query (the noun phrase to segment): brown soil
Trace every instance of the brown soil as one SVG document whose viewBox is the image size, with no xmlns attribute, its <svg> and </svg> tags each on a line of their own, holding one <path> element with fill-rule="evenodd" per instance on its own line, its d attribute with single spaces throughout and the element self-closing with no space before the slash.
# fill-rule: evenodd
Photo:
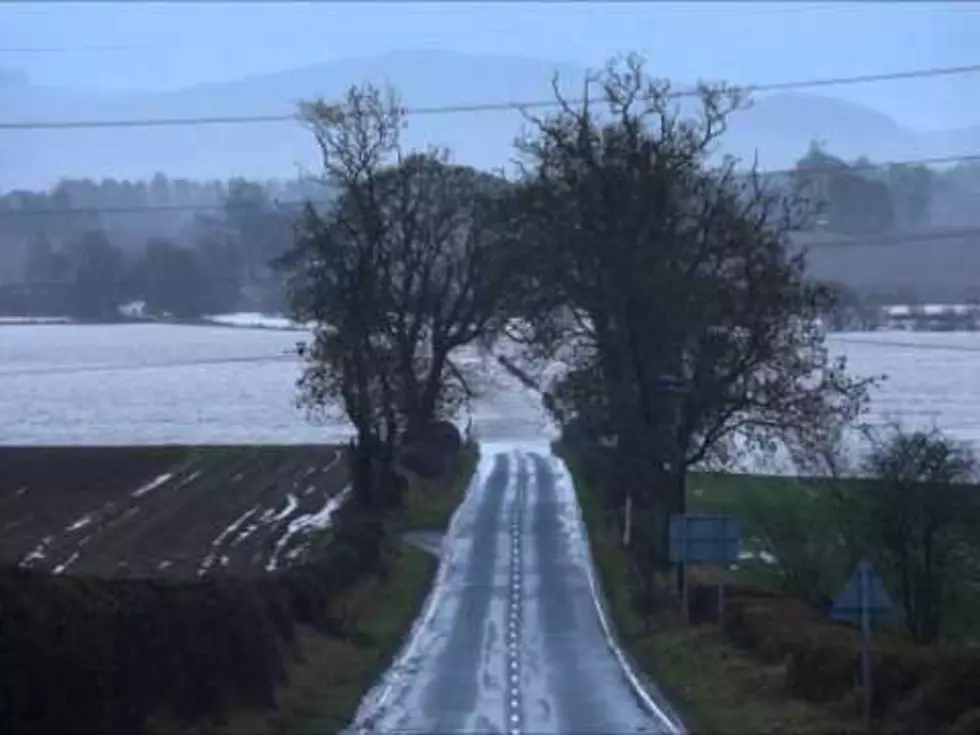
<svg viewBox="0 0 980 735">
<path fill-rule="evenodd" d="M 278 447 L 132 447 L 0 448 L 0 561 L 58 573 L 126 577 L 158 576 L 184 578 L 218 574 L 245 576 L 265 573 L 272 559 L 280 570 L 299 555 L 309 534 L 292 521 L 317 513 L 348 483 L 347 470 L 338 448 L 322 445 Z"/>
</svg>

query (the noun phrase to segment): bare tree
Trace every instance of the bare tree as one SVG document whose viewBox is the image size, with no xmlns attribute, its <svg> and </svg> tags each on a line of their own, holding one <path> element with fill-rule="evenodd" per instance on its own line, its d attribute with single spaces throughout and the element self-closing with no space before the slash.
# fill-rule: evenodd
<svg viewBox="0 0 980 735">
<path fill-rule="evenodd" d="M 392 179 L 392 188 L 396 193 L 385 207 L 394 235 L 390 247 L 390 270 L 386 275 L 394 317 L 389 326 L 389 335 L 397 351 L 403 385 L 401 410 L 406 419 L 409 434 L 421 431 L 435 419 L 452 415 L 474 392 L 465 370 L 453 356 L 461 348 L 487 338 L 499 328 L 502 298 L 506 292 L 508 252 L 498 232 L 497 199 L 505 190 L 507 184 L 494 176 L 451 163 L 446 152 L 432 151 L 409 156 L 384 174 Z"/>
<path fill-rule="evenodd" d="M 330 411 L 339 401 L 358 434 L 353 446 L 355 498 L 369 508 L 387 502 L 381 495 L 392 476 L 392 459 L 399 428 L 394 399 L 395 359 L 384 333 L 391 309 L 383 278 L 388 266 L 389 223 L 381 216 L 383 204 L 391 193 L 383 190 L 380 173 L 401 155 L 399 135 L 405 119 L 393 93 L 385 96 L 378 90 L 352 88 L 341 105 L 330 105 L 320 100 L 301 105 L 300 116 L 314 134 L 321 153 L 323 178 L 340 193 L 323 216 L 309 203 L 297 224 L 295 246 L 278 263 L 288 274 L 291 312 L 297 320 L 314 323 L 312 340 L 300 349 L 308 364 L 300 383 L 303 400 L 312 411 Z"/>
<path fill-rule="evenodd" d="M 323 215 L 308 205 L 297 229 L 296 246 L 280 263 L 289 274 L 293 315 L 314 325 L 313 340 L 303 349 L 308 363 L 301 385 L 305 402 L 315 410 L 328 409 L 340 402 L 357 431 L 356 453 L 367 493 L 380 493 L 391 481 L 395 450 L 406 434 L 422 430 L 437 417 L 451 415 L 472 391 L 464 370 L 454 359 L 454 352 L 493 330 L 506 272 L 500 258 L 502 240 L 495 236 L 496 202 L 505 186 L 501 180 L 451 163 L 447 151 L 403 152 L 400 140 L 405 114 L 394 94 L 369 87 L 352 89 L 340 106 L 317 101 L 302 105 L 301 115 L 314 133 L 322 154 L 324 178 L 338 194 Z M 382 477 L 368 480 L 372 465 L 381 465 Z"/>
<path fill-rule="evenodd" d="M 744 106 L 745 97 L 737 88 L 701 86 L 697 116 L 682 116 L 669 83 L 647 78 L 639 60 L 632 57 L 586 79 L 583 103 L 572 105 L 556 91 L 560 111 L 547 118 L 531 118 L 532 131 L 520 145 L 525 159 L 524 184 L 515 196 L 515 209 L 523 214 L 519 235 L 529 256 L 525 327 L 514 335 L 540 357 L 571 341 L 587 347 L 584 365 L 597 367 L 608 414 L 615 426 L 621 487 L 633 488 L 642 518 L 656 518 L 656 548 L 663 559 L 666 513 L 684 511 L 684 468 L 710 459 L 730 463 L 740 451 L 771 449 L 777 438 L 798 447 L 817 442 L 827 428 L 853 419 L 865 404 L 867 382 L 848 377 L 843 362 L 829 359 L 818 320 L 832 302 L 833 292 L 806 279 L 804 258 L 787 255 L 786 234 L 807 222 L 806 200 L 769 191 L 760 176 L 739 174 L 731 158 L 712 166 L 710 158 L 731 114 Z M 679 397 L 662 389 L 665 374 L 679 380 L 685 392 Z"/>
</svg>

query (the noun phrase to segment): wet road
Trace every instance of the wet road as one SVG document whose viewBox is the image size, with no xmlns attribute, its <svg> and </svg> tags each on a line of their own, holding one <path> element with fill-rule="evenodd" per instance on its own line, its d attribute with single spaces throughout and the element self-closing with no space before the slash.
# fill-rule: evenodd
<svg viewBox="0 0 980 735">
<path fill-rule="evenodd" d="M 564 467 L 544 449 L 497 451 L 485 444 L 480 469 L 444 540 L 442 563 L 435 587 L 400 657 L 363 702 L 353 729 L 360 732 L 478 733 L 679 733 L 663 703 L 633 685 L 606 636 L 593 592 L 588 550 L 573 488 Z"/>
</svg>

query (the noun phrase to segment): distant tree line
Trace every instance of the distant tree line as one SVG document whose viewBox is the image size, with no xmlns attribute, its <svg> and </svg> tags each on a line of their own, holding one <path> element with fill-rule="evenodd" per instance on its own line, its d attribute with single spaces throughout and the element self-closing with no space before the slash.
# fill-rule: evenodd
<svg viewBox="0 0 980 735">
<path fill-rule="evenodd" d="M 45 193 L 15 191 L 0 197 L 0 314 L 30 316 L 67 316 L 82 319 L 109 320 L 119 318 L 121 305 L 141 301 L 147 314 L 186 317 L 244 309 L 276 311 L 283 309 L 283 290 L 269 263 L 284 252 L 292 240 L 297 200 L 323 197 L 323 189 L 306 181 L 260 182 L 236 179 L 225 182 L 171 181 L 159 173 L 150 182 L 67 180 Z"/>
<path fill-rule="evenodd" d="M 324 183 L 301 179 L 258 181 L 196 181 L 155 174 L 151 179 L 136 181 L 65 179 L 46 192 L 15 190 L 0 196 L 0 314 L 114 319 L 120 304 L 143 300 L 149 313 L 185 316 L 237 309 L 277 310 L 284 307 L 283 289 L 267 264 L 287 250 L 292 241 L 292 223 L 301 211 L 298 201 L 325 199 Z M 790 174 L 771 177 L 790 190 L 802 187 L 817 206 L 814 228 L 854 238 L 927 231 L 931 228 L 980 226 L 980 210 L 971 205 L 980 193 L 980 163 L 963 163 L 943 169 L 911 164 L 875 165 L 864 159 L 848 162 L 836 157 L 823 145 L 815 141 Z"/>
<path fill-rule="evenodd" d="M 980 163 L 964 162 L 942 169 L 919 164 L 876 164 L 865 158 L 847 162 L 831 154 L 825 146 L 815 141 L 805 155 L 799 160 L 791 177 L 795 182 L 805 184 L 821 211 L 816 223 L 824 230 L 858 237 L 863 236 L 926 230 L 931 227 L 980 227 L 980 214 L 972 204 L 980 193 Z"/>
</svg>

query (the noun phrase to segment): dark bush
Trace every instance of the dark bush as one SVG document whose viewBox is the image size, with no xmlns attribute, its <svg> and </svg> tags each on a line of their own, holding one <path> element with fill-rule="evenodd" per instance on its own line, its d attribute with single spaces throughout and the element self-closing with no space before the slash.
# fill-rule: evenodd
<svg viewBox="0 0 980 735">
<path fill-rule="evenodd" d="M 980 706 L 967 712 L 955 720 L 953 727 L 949 730 L 949 735 L 980 735 Z"/>
<path fill-rule="evenodd" d="M 695 625 L 710 623 L 718 623 L 719 601 L 720 587 L 716 585 L 709 585 L 690 582 L 691 586 L 688 595 L 689 622 Z M 782 594 L 761 589 L 730 585 L 726 585 L 724 592 L 725 598 L 726 615 L 728 606 L 734 599 L 736 607 L 740 605 L 744 606 L 746 599 L 786 599 Z"/>
<path fill-rule="evenodd" d="M 736 643 L 755 652 L 767 662 L 781 663 L 801 647 L 805 645 L 804 630 L 808 639 L 848 635 L 848 631 L 825 621 L 816 610 L 802 602 L 791 598 L 764 592 L 747 593 L 743 590 L 737 589 L 732 597 L 726 601 L 724 628 L 727 635 Z"/>
<path fill-rule="evenodd" d="M 832 622 L 820 611 L 799 601 L 761 590 L 734 588 L 726 605 L 725 632 L 734 642 L 748 648 L 765 661 L 786 664 L 785 682 L 788 692 L 798 698 L 816 702 L 840 700 L 855 692 L 858 681 L 862 643 L 860 634 L 854 627 Z M 875 637 L 873 651 L 873 715 L 902 722 L 910 732 L 937 731 L 980 707 L 980 651 L 973 649 L 954 651 L 917 646 L 880 633 Z"/>
<path fill-rule="evenodd" d="M 125 580 L 61 577 L 9 567 L 0 569 L 0 722 L 8 733 L 140 733 L 150 715 L 163 712 L 187 723 L 219 718 L 232 703 L 263 710 L 274 706 L 276 688 L 286 676 L 284 655 L 294 643 L 294 624 L 303 622 L 327 633 L 342 634 L 346 631 L 333 602 L 339 594 L 380 569 L 382 534 L 375 523 L 343 524 L 323 558 L 261 579 L 208 579 L 195 581 Z"/>
<path fill-rule="evenodd" d="M 859 665 L 861 648 L 855 641 L 839 638 L 817 629 L 800 630 L 800 637 L 789 656 L 786 672 L 786 688 L 793 696 L 813 702 L 824 702 L 837 700 L 854 690 L 858 682 Z"/>
<path fill-rule="evenodd" d="M 968 649 L 962 651 L 946 651 L 935 654 L 931 657 L 918 656 L 919 665 L 924 669 L 920 684 L 913 693 L 911 699 L 899 708 L 905 716 L 950 723 L 955 722 L 972 710 L 980 708 L 980 651 Z"/>
<path fill-rule="evenodd" d="M 398 457 L 398 462 L 401 468 L 424 479 L 437 479 L 445 476 L 453 468 L 462 446 L 462 438 L 455 425 L 447 421 L 439 421 L 431 424 L 415 434 L 407 436 Z"/>
</svg>

